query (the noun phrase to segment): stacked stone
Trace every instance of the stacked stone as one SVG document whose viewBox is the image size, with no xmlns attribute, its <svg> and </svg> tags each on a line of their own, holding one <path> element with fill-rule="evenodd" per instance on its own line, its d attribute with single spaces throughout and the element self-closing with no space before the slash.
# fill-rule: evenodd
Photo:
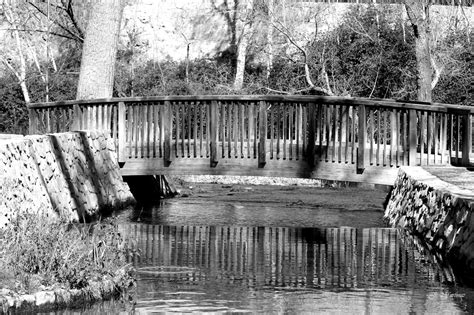
<svg viewBox="0 0 474 315">
<path fill-rule="evenodd" d="M 466 268 L 466 270 L 474 270 L 474 217 L 472 213 L 474 209 L 474 193 L 459 188 L 442 181 L 419 168 L 402 168 L 400 170 L 385 211 L 385 217 L 392 226 L 399 226 L 419 237 L 433 253 L 443 260 L 448 260 L 455 263 L 457 268 Z"/>
<path fill-rule="evenodd" d="M 53 145 L 51 136 L 41 135 L 43 136 L 28 136 L 27 138 L 32 144 L 32 149 L 35 154 L 39 172 L 43 178 L 46 189 L 50 198 L 53 209 L 55 209 L 61 219 L 70 222 L 78 221 L 78 208 L 75 200 L 71 194 L 66 177 L 60 164 L 61 160 L 57 155 Z"/>
<path fill-rule="evenodd" d="M 53 217 L 72 222 L 84 218 L 96 216 L 103 210 L 122 207 L 135 201 L 127 184 L 123 182 L 116 159 L 113 141 L 102 132 L 87 132 L 83 131 L 48 135 L 44 136 L 30 136 L 20 140 L 4 140 L 0 145 L 0 202 L 0 224 L 7 224 L 11 218 L 26 211 L 38 213 L 42 211 Z"/>
<path fill-rule="evenodd" d="M 93 216 L 99 213 L 99 209 L 108 209 L 120 207 L 134 201 L 127 184 L 123 182 L 115 156 L 111 151 L 114 151 L 113 141 L 102 132 L 94 131 L 82 131 L 50 135 L 52 136 L 58 160 L 62 160 L 63 168 L 63 172 L 66 176 L 72 193 L 77 202 L 78 206 L 79 215 L 87 217 Z"/>
<path fill-rule="evenodd" d="M 0 142 L 0 227 L 3 227 L 18 216 L 27 215 L 34 213 L 41 213 L 55 217 L 56 215 L 53 207 L 41 173 L 38 171 L 38 167 L 36 161 L 36 157 L 32 149 L 31 141 L 19 140 L 4 140 Z"/>
</svg>

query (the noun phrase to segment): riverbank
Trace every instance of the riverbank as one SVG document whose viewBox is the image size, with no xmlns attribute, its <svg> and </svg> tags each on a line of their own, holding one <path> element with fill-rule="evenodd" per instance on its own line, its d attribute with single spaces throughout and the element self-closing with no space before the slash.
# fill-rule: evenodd
<svg viewBox="0 0 474 315">
<path fill-rule="evenodd" d="M 52 309 L 75 307 L 96 301 L 120 296 L 128 301 L 128 293 L 133 288 L 135 281 L 134 268 L 127 263 L 128 241 L 123 238 L 113 218 L 87 225 L 69 225 L 64 222 L 51 221 L 47 216 L 37 216 L 20 216 L 8 226 L 0 231 L 0 310 L 6 313 L 17 312 L 34 312 Z"/>
</svg>

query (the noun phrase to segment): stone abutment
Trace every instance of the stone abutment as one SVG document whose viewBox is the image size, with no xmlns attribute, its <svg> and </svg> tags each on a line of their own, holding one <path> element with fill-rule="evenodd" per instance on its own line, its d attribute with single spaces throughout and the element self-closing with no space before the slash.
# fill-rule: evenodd
<svg viewBox="0 0 474 315">
<path fill-rule="evenodd" d="M 104 132 L 94 131 L 79 131 L 75 132 L 30 136 L 0 140 L 0 225 L 3 226 L 17 216 L 33 213 L 43 213 L 53 218 L 60 218 L 67 221 L 72 222 L 95 217 L 107 210 L 123 207 L 135 202 L 127 184 L 123 182 L 117 162 L 114 142 Z"/>
</svg>

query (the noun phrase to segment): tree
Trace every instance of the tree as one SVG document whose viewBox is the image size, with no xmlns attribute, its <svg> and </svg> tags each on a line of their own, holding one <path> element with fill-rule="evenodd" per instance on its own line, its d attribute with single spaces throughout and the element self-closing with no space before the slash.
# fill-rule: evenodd
<svg viewBox="0 0 474 315">
<path fill-rule="evenodd" d="M 433 75 L 432 58 L 430 48 L 430 12 L 431 0 L 404 0 L 404 2 L 408 17 L 412 26 L 415 39 L 415 51 L 417 64 L 416 66 L 417 88 L 417 97 L 419 101 L 431 102 L 432 98 L 432 79 Z"/>
<path fill-rule="evenodd" d="M 115 69 L 115 65 L 119 34 L 122 15 L 125 4 L 125 0 L 103 0 L 92 3 L 90 18 L 86 29 L 76 99 L 107 98 L 112 98 Z"/>
</svg>

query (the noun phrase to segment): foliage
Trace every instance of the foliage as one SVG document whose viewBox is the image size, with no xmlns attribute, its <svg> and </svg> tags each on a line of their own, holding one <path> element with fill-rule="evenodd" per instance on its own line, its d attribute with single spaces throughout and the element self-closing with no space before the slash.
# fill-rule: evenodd
<svg viewBox="0 0 474 315">
<path fill-rule="evenodd" d="M 6 76 L 4 77 L 0 77 L 0 133 L 13 133 L 26 134 L 28 126 L 28 114 L 19 85 L 17 84 L 15 79 L 11 76 Z"/>
<path fill-rule="evenodd" d="M 33 292 L 42 286 L 58 286 L 69 289 L 80 289 L 88 286 L 91 282 L 104 280 L 127 268 L 125 252 L 125 242 L 119 233 L 117 225 L 113 221 L 101 222 L 86 226 L 69 225 L 62 222 L 55 221 L 43 215 L 24 214 L 17 217 L 10 226 L 4 229 L 0 235 L 0 240 L 2 244 L 0 264 L 3 272 L 3 282 L 7 282 L 10 276 L 14 276 L 16 289 L 27 292 Z"/>
<path fill-rule="evenodd" d="M 330 85 L 335 94 L 349 94 L 356 97 L 364 97 L 412 99 L 416 96 L 416 84 L 414 71 L 416 67 L 412 33 L 407 32 L 404 39 L 401 23 L 394 20 L 395 12 L 378 7 L 370 6 L 366 8 L 357 5 L 344 16 L 343 21 L 335 30 L 329 33 L 324 37 L 313 42 L 310 46 L 311 59 L 314 67 L 314 77 L 318 77 L 324 64 L 328 75 Z M 319 84 L 323 86 L 327 83 L 319 76 Z"/>
<path fill-rule="evenodd" d="M 474 54 L 472 44 L 474 41 L 474 37 L 472 33 L 468 33 L 468 39 L 463 31 L 456 33 L 451 33 L 446 39 L 443 46 L 444 50 L 447 50 L 443 73 L 438 83 L 433 91 L 433 97 L 436 102 L 445 103 L 465 105 L 472 105 L 474 102 L 474 91 L 472 85 L 474 78 L 473 66 Z"/>
</svg>

